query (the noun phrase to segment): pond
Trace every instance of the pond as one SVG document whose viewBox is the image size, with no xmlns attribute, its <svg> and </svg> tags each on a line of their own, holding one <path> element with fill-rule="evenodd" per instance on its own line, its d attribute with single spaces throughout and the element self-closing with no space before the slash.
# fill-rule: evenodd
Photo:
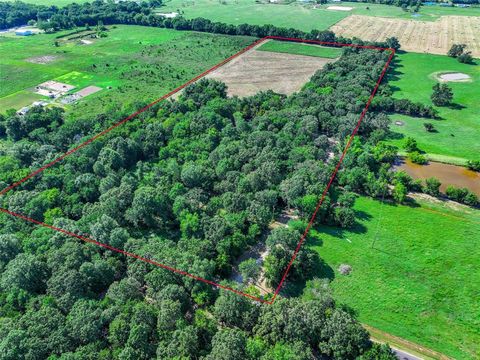
<svg viewBox="0 0 480 360">
<path fill-rule="evenodd" d="M 472 171 L 460 166 L 453 165 L 430 161 L 427 165 L 420 165 L 412 163 L 410 160 L 401 158 L 397 162 L 395 168 L 398 169 L 403 170 L 415 179 L 424 179 L 432 177 L 436 177 L 442 184 L 440 189 L 443 193 L 449 184 L 457 187 L 467 188 L 480 197 L 480 173 Z"/>
</svg>

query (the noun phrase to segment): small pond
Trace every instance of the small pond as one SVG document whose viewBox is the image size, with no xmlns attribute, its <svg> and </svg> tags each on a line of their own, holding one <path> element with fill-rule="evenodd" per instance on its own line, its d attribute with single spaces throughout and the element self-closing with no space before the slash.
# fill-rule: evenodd
<svg viewBox="0 0 480 360">
<path fill-rule="evenodd" d="M 480 173 L 472 171 L 460 166 L 458 166 L 436 162 L 430 162 L 425 165 L 420 165 L 412 163 L 410 160 L 401 158 L 397 160 L 396 169 L 404 170 L 406 172 L 415 179 L 426 179 L 432 177 L 436 177 L 442 184 L 440 189 L 443 193 L 449 184 L 457 187 L 467 188 L 471 191 L 480 196 Z"/>
</svg>

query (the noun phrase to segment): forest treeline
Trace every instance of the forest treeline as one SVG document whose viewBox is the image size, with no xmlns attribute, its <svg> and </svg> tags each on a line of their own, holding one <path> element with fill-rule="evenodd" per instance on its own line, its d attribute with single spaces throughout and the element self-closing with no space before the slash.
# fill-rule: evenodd
<svg viewBox="0 0 480 360">
<path fill-rule="evenodd" d="M 268 232 L 268 225 L 284 208 L 295 208 L 304 220 L 309 217 L 390 53 L 386 52 L 347 48 L 340 59 L 317 72 L 301 91 L 288 97 L 268 91 L 246 98 L 227 98 L 225 84 L 205 79 L 187 87 L 179 100 L 160 104 L 1 197 L 2 207 L 76 233 L 89 235 L 99 241 L 260 296 L 249 281 L 239 284 L 228 280 L 235 259 Z M 296 299 L 279 299 L 272 305 L 261 305 L 237 294 L 221 291 L 197 281 L 50 230 L 1 213 L 0 246 L 0 359 L 78 359 L 83 358 L 122 359 L 176 358 L 229 359 L 395 359 L 389 348 L 373 345 L 353 314 L 332 300 L 325 281 L 311 279 L 323 263 L 319 256 L 304 246 L 292 268 L 288 281 L 311 281 L 310 291 Z M 63 110 L 34 108 L 23 117 L 12 111 L 0 118 L 0 136 L 13 144 L 0 152 L 0 188 L 6 187 L 121 118 L 131 109 L 66 122 Z M 382 112 L 369 112 L 345 161 L 346 165 L 319 212 L 317 222 L 348 227 L 355 222 L 353 190 L 377 196 L 388 191 L 389 168 L 396 151 L 380 142 L 388 131 L 388 117 Z M 292 227 L 272 231 L 265 241 L 270 250 L 265 263 L 265 274 L 270 285 L 276 287 L 305 225 L 301 221 Z M 380 86 L 379 94 L 387 93 L 387 86 Z"/>
</svg>

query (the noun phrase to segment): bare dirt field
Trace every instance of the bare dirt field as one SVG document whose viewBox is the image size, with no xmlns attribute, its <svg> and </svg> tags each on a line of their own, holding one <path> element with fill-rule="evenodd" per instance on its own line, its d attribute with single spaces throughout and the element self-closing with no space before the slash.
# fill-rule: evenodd
<svg viewBox="0 0 480 360">
<path fill-rule="evenodd" d="M 345 11 L 350 11 L 354 8 L 350 7 L 340 6 L 330 6 L 326 8 L 328 9 L 326 10 L 330 10 Z"/>
<path fill-rule="evenodd" d="M 42 64 L 47 64 L 52 62 L 60 58 L 59 56 L 53 55 L 46 55 L 44 56 L 32 57 L 25 60 L 26 61 L 31 63 Z"/>
<path fill-rule="evenodd" d="M 75 93 L 82 97 L 85 97 L 92 94 L 102 90 L 102 88 L 95 86 L 89 86 Z"/>
<path fill-rule="evenodd" d="M 471 51 L 474 57 L 480 57 L 480 17 L 466 16 L 442 16 L 438 21 L 423 21 L 365 16 L 359 15 L 351 15 L 330 28 L 335 34 L 347 37 L 356 37 L 370 41 L 382 41 L 389 37 L 397 37 L 403 50 L 417 52 L 421 52 L 445 55 L 453 43 L 462 43 L 467 45 L 467 50 Z"/>
<path fill-rule="evenodd" d="M 316 71 L 324 67 L 328 63 L 336 60 L 317 57 L 260 51 L 254 49 L 240 56 L 209 74 L 205 77 L 218 80 L 224 82 L 228 88 L 228 95 L 232 96 L 236 95 L 240 97 L 253 95 L 260 91 L 271 90 L 284 94 L 290 94 L 300 89 L 310 78 Z"/>
</svg>

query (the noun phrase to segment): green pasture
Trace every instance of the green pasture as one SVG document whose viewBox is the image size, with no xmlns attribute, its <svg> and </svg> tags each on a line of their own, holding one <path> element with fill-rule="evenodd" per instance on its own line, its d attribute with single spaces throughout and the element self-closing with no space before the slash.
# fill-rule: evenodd
<svg viewBox="0 0 480 360">
<path fill-rule="evenodd" d="M 180 12 L 184 17 L 189 18 L 203 17 L 212 20 L 237 25 L 245 23 L 256 25 L 261 25 L 270 24 L 281 27 L 293 28 L 305 31 L 309 31 L 313 29 L 325 30 L 347 16 L 349 12 L 315 9 L 294 3 L 289 5 L 257 3 L 253 0 L 242 0 L 236 1 L 230 0 L 222 2 L 215 0 L 188 1 L 180 0 L 173 0 L 165 3 L 166 4 L 158 9 L 159 12 Z"/>
<path fill-rule="evenodd" d="M 432 105 L 430 98 L 433 85 L 437 82 L 436 75 L 445 72 L 459 72 L 467 74 L 471 77 L 471 82 L 448 82 L 454 93 L 453 105 L 448 107 L 437 107 L 441 118 L 437 120 L 425 119 L 399 115 L 392 116 L 393 120 L 403 122 L 402 126 L 392 125 L 393 136 L 390 142 L 401 147 L 405 137 L 410 136 L 417 140 L 419 148 L 435 158 L 443 159 L 444 161 L 456 163 L 474 159 L 480 159 L 480 65 L 461 64 L 455 59 L 447 56 L 415 53 L 402 53 L 397 55 L 396 60 L 397 66 L 394 72 L 390 72 L 391 79 L 388 83 L 394 88 L 394 98 L 405 98 L 428 105 Z M 426 122 L 434 123 L 435 132 L 427 132 L 423 125 Z M 449 157 L 453 161 L 448 161 Z"/>
<path fill-rule="evenodd" d="M 480 211 L 462 207 L 451 208 L 440 203 L 421 202 L 414 206 L 393 205 L 360 196 L 355 206 L 358 222 L 352 230 L 344 230 L 322 226 L 312 231 L 308 245 L 317 251 L 326 263 L 335 299 L 353 309 L 358 314 L 360 321 L 384 331 L 446 354 L 456 359 L 478 359 L 480 355 L 480 310 L 478 301 L 480 293 L 480 265 L 478 261 L 480 250 Z M 341 275 L 337 269 L 342 264 L 353 266 L 350 275 Z"/>
<path fill-rule="evenodd" d="M 17 110 L 23 107 L 30 105 L 34 102 L 38 100 L 43 100 L 48 99 L 41 95 L 28 91 L 22 90 L 7 96 L 0 98 L 0 113 L 8 109 L 15 109 Z"/>
<path fill-rule="evenodd" d="M 56 80 L 76 86 L 75 91 L 90 85 L 95 85 L 104 88 L 113 88 L 85 98 L 82 105 L 71 106 L 74 111 L 77 107 L 80 114 L 84 114 L 87 106 L 89 111 L 96 113 L 103 110 L 105 105 L 114 102 L 121 104 L 137 102 L 151 102 L 198 74 L 243 48 L 254 40 L 250 37 L 237 37 L 203 33 L 188 32 L 148 27 L 123 25 L 110 28 L 107 38 L 88 39 L 94 43 L 88 45 L 82 44 L 77 40 L 68 40 L 68 37 L 57 39 L 58 34 L 42 34 L 29 37 L 0 37 L 0 56 L 2 60 L 0 67 L 0 113 L 13 106 L 16 108 L 27 105 L 25 100 L 36 85 L 48 80 Z M 42 64 L 30 62 L 46 56 L 53 57 L 53 61 Z"/>
<path fill-rule="evenodd" d="M 336 58 L 340 56 L 342 52 L 342 48 L 323 47 L 321 46 L 302 43 L 298 43 L 277 41 L 268 41 L 257 48 L 257 50 L 284 53 L 318 57 L 329 58 Z"/>
<path fill-rule="evenodd" d="M 379 4 L 347 2 L 331 3 L 315 7 L 297 2 L 286 4 L 258 3 L 254 0 L 228 0 L 220 2 L 216 0 L 171 0 L 165 2 L 165 6 L 159 7 L 158 12 L 178 12 L 183 16 L 187 18 L 203 17 L 212 20 L 236 25 L 244 23 L 259 25 L 271 24 L 280 27 L 293 28 L 305 31 L 309 31 L 313 29 L 322 30 L 327 29 L 339 21 L 352 14 L 422 20 L 436 20 L 439 16 L 448 15 L 480 16 L 480 8 L 446 8 L 438 6 L 422 6 L 418 17 L 413 17 L 411 12 L 406 12 L 399 7 Z M 338 6 L 353 7 L 351 11 L 328 10 L 328 6 Z"/>
</svg>

